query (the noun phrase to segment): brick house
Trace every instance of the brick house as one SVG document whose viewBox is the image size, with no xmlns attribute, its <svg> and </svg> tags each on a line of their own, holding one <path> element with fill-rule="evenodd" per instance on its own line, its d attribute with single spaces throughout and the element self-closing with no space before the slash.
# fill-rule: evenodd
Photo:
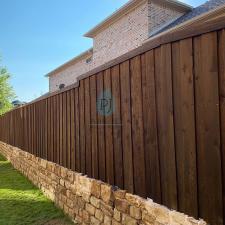
<svg viewBox="0 0 225 225">
<path fill-rule="evenodd" d="M 190 6 L 175 0 L 131 0 L 107 18 L 84 35 L 86 37 L 93 39 L 93 48 L 87 50 L 54 70 L 46 75 L 49 79 L 49 89 L 51 93 L 58 90 L 65 86 L 68 86 L 76 82 L 78 77 L 83 74 L 132 50 L 142 45 L 146 40 L 155 35 L 179 24 L 191 19 L 224 3 L 225 0 L 212 0 L 194 9 Z"/>
</svg>

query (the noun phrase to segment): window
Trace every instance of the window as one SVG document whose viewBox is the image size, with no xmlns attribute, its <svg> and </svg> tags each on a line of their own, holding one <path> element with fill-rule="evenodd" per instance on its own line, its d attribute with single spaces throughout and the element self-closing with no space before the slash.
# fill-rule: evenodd
<svg viewBox="0 0 225 225">
<path fill-rule="evenodd" d="M 86 63 L 88 64 L 92 62 L 92 56 L 86 59 Z"/>
</svg>

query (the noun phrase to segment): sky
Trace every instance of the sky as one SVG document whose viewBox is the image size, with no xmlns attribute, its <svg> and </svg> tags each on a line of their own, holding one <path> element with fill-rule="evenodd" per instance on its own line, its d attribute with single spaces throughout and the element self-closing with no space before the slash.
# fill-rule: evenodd
<svg viewBox="0 0 225 225">
<path fill-rule="evenodd" d="M 11 83 L 19 100 L 28 102 L 48 92 L 48 80 L 44 75 L 92 46 L 92 39 L 83 37 L 84 32 L 85 33 L 128 1 L 129 0 L 0 0 L 0 62 L 0 66 L 5 66 L 12 75 Z M 184 0 L 182 1 L 193 6 L 198 6 L 207 0 Z"/>
</svg>

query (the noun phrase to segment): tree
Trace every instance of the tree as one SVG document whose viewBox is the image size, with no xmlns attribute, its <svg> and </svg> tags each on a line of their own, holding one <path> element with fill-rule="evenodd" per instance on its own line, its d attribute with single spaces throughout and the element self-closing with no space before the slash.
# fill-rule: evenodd
<svg viewBox="0 0 225 225">
<path fill-rule="evenodd" d="M 0 115 L 1 115 L 13 108 L 12 101 L 16 96 L 15 95 L 14 91 L 12 87 L 9 83 L 10 77 L 11 77 L 9 73 L 6 68 L 0 66 Z"/>
</svg>

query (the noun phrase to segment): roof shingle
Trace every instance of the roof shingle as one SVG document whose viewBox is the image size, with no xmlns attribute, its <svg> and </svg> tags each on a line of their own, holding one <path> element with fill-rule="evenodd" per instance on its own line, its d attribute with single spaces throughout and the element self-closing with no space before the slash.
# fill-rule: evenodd
<svg viewBox="0 0 225 225">
<path fill-rule="evenodd" d="M 165 31 L 170 29 L 185 22 L 203 14 L 217 8 L 218 7 L 223 5 L 224 3 L 225 5 L 225 0 L 210 0 L 195 8 L 193 8 L 193 10 L 185 14 L 177 19 L 173 22 L 167 26 L 163 28 L 156 33 L 151 36 L 154 36 Z"/>
</svg>

